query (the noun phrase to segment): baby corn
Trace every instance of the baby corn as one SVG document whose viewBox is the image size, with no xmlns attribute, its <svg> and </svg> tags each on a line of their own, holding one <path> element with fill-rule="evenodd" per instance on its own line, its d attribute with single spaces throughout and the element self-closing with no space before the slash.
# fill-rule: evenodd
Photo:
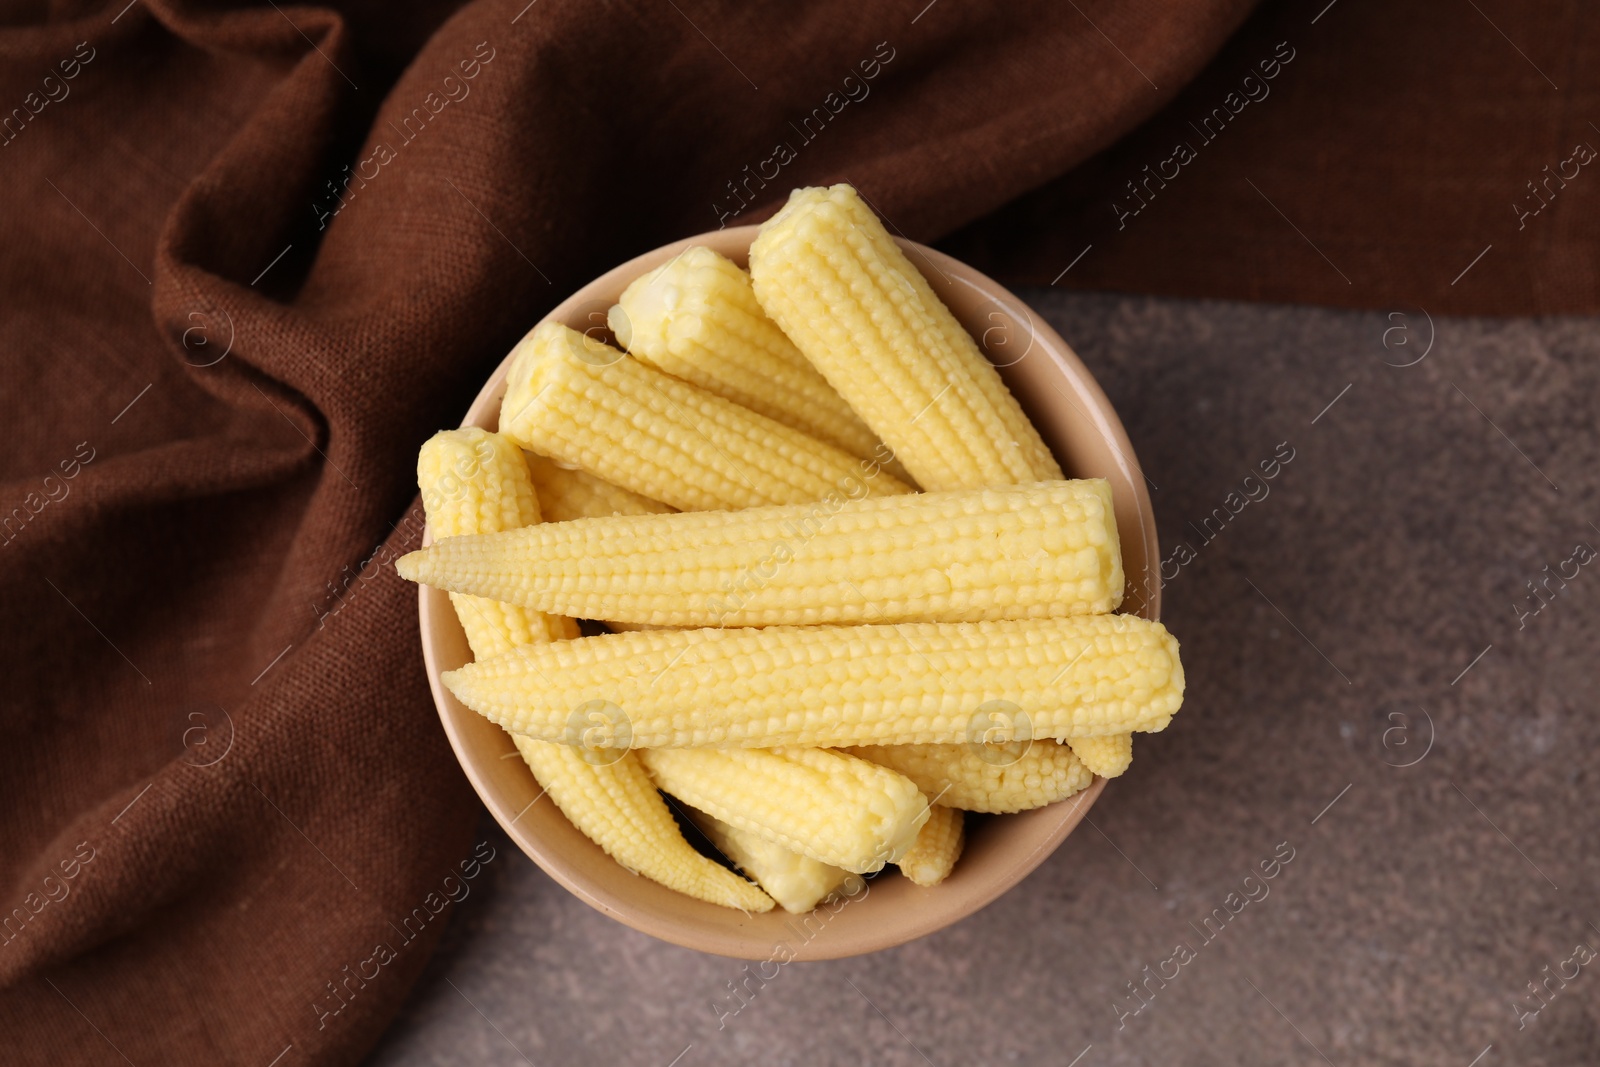
<svg viewBox="0 0 1600 1067">
<path fill-rule="evenodd" d="M 946 743 L 989 737 L 992 721 L 1009 719 L 1037 739 L 1162 730 L 1181 704 L 1184 680 L 1176 642 L 1160 624 L 1129 616 L 1107 615 L 1045 620 L 743 629 L 655 630 L 603 635 L 545 646 L 529 645 L 443 675 L 444 682 L 462 702 L 512 731 L 551 740 L 561 739 L 569 714 L 589 700 L 610 701 L 624 709 L 634 747 L 687 747 Z"/>
<path fill-rule="evenodd" d="M 633 492 L 685 511 L 802 502 L 836 496 L 906 493 L 910 488 L 868 462 L 657 370 L 569 328 L 552 322 L 537 327 L 517 345 L 500 416 L 500 431 L 522 447 L 579 468 Z"/>
<path fill-rule="evenodd" d="M 913 845 L 897 862 L 901 872 L 914 883 L 921 886 L 935 886 L 949 875 L 962 850 L 964 843 L 964 816 L 960 810 L 942 806 L 935 806 L 930 809 L 930 816 L 919 833 Z"/>
<path fill-rule="evenodd" d="M 688 816 L 724 854 L 786 910 L 797 913 L 809 911 L 821 900 L 849 883 L 862 884 L 860 877 L 805 856 L 691 808 Z M 524 453 L 545 516 L 555 521 L 611 516 L 672 513 L 668 506 L 617 487 L 583 471 L 565 469 L 539 454 Z M 715 750 L 683 750 L 693 756 L 711 760 L 719 758 Z M 737 782 L 741 776 L 735 775 L 728 781 Z"/>
<path fill-rule="evenodd" d="M 665 626 L 720 626 L 1046 618 L 1111 611 L 1120 601 L 1124 577 L 1107 481 L 1089 480 L 865 499 L 830 507 L 822 503 L 721 511 L 577 520 L 470 538 L 454 538 L 400 559 L 398 570 L 410 580 L 567 616 Z"/>
<path fill-rule="evenodd" d="M 976 347 L 851 188 L 844 186 L 796 191 L 788 207 L 766 225 L 751 254 L 760 294 L 786 311 L 770 310 L 794 336 L 813 338 L 801 346 L 869 420 L 926 490 L 967 488 L 1061 477 L 1059 467 L 1037 438 L 1023 412 Z M 864 300 L 861 305 L 883 331 L 876 359 L 863 360 L 842 355 L 841 339 L 829 320 L 815 320 L 817 295 L 850 279 L 850 293 L 871 291 L 859 282 L 862 273 L 876 281 L 879 306 L 886 291 L 911 325 L 892 329 L 881 324 L 898 320 Z M 928 365 L 909 337 L 930 334 L 943 340 L 927 349 L 968 370 L 979 387 L 956 401 L 927 399 L 931 409 L 906 423 L 904 406 L 894 404 L 896 396 L 922 396 L 931 388 L 944 388 L 937 376 L 919 393 L 905 394 L 902 379 Z M 1119 775 L 1131 759 L 1131 737 L 1123 737 L 1110 749 L 1104 766 Z M 981 433 L 961 429 L 959 419 L 969 415 L 983 425 Z M 812 289 L 792 282 L 796 273 L 813 279 Z M 894 278 L 904 295 L 898 298 L 883 278 Z"/>
<path fill-rule="evenodd" d="M 865 760 L 827 749 L 661 749 L 642 750 L 638 755 L 660 788 L 694 807 L 736 827 L 827 864 L 856 873 L 868 873 L 896 860 L 912 843 L 926 818 L 927 804 L 915 786 L 903 776 Z"/>
<path fill-rule="evenodd" d="M 846 751 L 894 770 L 912 780 L 936 804 L 977 812 L 1008 813 L 1040 807 L 1076 794 L 1092 784 L 1093 774 L 1068 746 L 1046 739 L 990 745 L 975 743 L 874 746 L 853 747 Z"/>
<path fill-rule="evenodd" d="M 577 518 L 670 513 L 674 510 L 669 506 L 614 485 L 584 471 L 562 467 L 546 457 L 530 452 L 523 452 L 544 519 L 548 522 L 563 522 Z"/>
<path fill-rule="evenodd" d="M 842 890 L 850 897 L 860 893 L 865 883 L 860 876 L 803 855 L 702 812 L 691 810 L 688 816 L 716 847 L 745 874 L 756 881 L 785 911 L 798 914 L 810 911 L 822 900 Z"/>
<path fill-rule="evenodd" d="M 708 902 L 751 912 L 770 911 L 773 902 L 760 889 L 695 851 L 682 835 L 642 765 L 630 752 L 608 766 L 593 765 L 578 748 L 513 736 L 518 750 L 545 792 L 578 829 L 625 866 L 668 887 Z M 502 436 L 473 428 L 438 433 L 419 451 L 418 478 L 430 532 L 439 537 L 503 530 L 541 521 L 538 504 L 521 452 Z M 571 619 L 547 618 L 527 609 L 469 597 L 451 596 L 475 657 L 486 657 L 517 647 L 533 647 L 578 634 Z"/>
<path fill-rule="evenodd" d="M 1133 739 L 1130 733 L 1098 737 L 1078 737 L 1070 739 L 1069 744 L 1075 754 L 1094 774 L 1107 778 L 1117 777 L 1126 771 L 1131 764 Z"/>
<path fill-rule="evenodd" d="M 518 750 L 549 798 L 577 828 L 628 869 L 675 890 L 704 901 L 749 912 L 770 911 L 774 902 L 759 888 L 701 854 L 686 841 L 646 770 L 631 753 L 607 767 L 592 765 L 579 748 L 512 735 Z"/>
<path fill-rule="evenodd" d="M 663 266 L 634 279 L 611 310 L 607 321 L 619 344 L 641 360 L 665 372 L 863 458 L 872 458 L 881 446 L 877 438 L 759 306 L 747 273 L 727 258 L 704 246 L 692 246 Z"/>
<path fill-rule="evenodd" d="M 475 428 L 439 432 L 422 446 L 418 455 L 418 479 L 428 527 L 435 541 L 466 535 L 513 530 L 541 520 L 539 504 L 517 448 L 499 435 Z M 579 636 L 575 621 L 486 598 L 451 593 L 450 598 L 476 657 L 487 660 L 513 647 L 536 641 L 560 640 Z"/>
<path fill-rule="evenodd" d="M 766 312 L 887 445 L 925 491 L 1062 477 L 1046 446 L 981 351 L 851 187 L 797 189 L 784 208 L 764 224 L 749 253 L 755 293 Z"/>
</svg>

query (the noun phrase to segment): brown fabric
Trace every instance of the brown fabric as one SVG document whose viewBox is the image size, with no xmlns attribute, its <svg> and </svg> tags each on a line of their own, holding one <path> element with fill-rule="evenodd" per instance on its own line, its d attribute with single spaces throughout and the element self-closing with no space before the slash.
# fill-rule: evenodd
<svg viewBox="0 0 1600 1067">
<path fill-rule="evenodd" d="M 1600 160 L 1578 162 L 1600 147 L 1600 20 L 1583 0 L 1521 5 L 1499 0 L 1434 0 L 1402 5 L 1298 0 L 1264 5 L 1193 84 L 1156 119 L 1070 174 L 940 245 L 1012 282 L 1124 291 L 1470 314 L 1592 313 L 1600 309 Z M 1159 171 L 1181 142 L 1196 156 L 1165 184 Z M 1296 56 L 1268 82 L 1259 75 L 1282 41 Z M 1234 91 L 1237 114 L 1197 129 Z"/>
<path fill-rule="evenodd" d="M 413 595 L 387 564 L 419 536 L 411 457 L 429 432 L 454 423 L 490 368 L 544 309 L 605 268 L 668 239 L 764 215 L 796 184 L 851 180 L 902 233 L 942 235 L 1063 174 L 1157 112 L 1247 17 L 1249 0 L 978 4 L 950 1 L 760 8 L 728 2 L 478 2 L 453 13 L 425 3 L 244 8 L 117 0 L 108 6 L 16 6 L 0 31 L 0 185 L 9 220 L 0 268 L 4 449 L 0 454 L 0 643 L 8 681 L 0 788 L 0 1040 L 7 1062 L 346 1063 L 359 1058 L 390 1018 L 460 896 L 495 858 L 472 845 L 477 806 L 436 725 L 417 652 Z M 1262 16 L 1251 41 L 1290 38 L 1301 51 L 1243 123 L 1278 124 L 1316 149 L 1249 175 L 1370 294 L 1424 248 L 1475 249 L 1420 193 L 1361 209 L 1341 231 L 1336 206 L 1435 183 L 1447 211 L 1498 212 L 1507 160 L 1458 151 L 1463 131 L 1537 139 L 1545 101 L 1513 70 L 1486 84 L 1517 91 L 1499 105 L 1473 90 L 1453 124 L 1415 106 L 1385 145 L 1428 137 L 1457 151 L 1457 171 L 1420 159 L 1414 176 L 1380 151 L 1360 179 L 1329 162 L 1367 159 L 1345 123 L 1306 134 L 1334 105 L 1309 94 L 1317 75 L 1427 20 L 1408 13 L 1378 35 L 1360 5 L 1344 0 L 1308 32 L 1302 8 Z M 1135 237 L 1080 265 L 1070 282 L 1323 300 L 1323 264 L 1261 222 L 1237 223 L 1239 193 L 1216 184 L 1229 147 L 1219 141 L 1153 210 L 1188 197 L 1183 216 L 1139 218 Z M 1053 188 L 962 238 L 972 255 L 1053 275 L 1063 257 L 1029 212 L 1061 229 L 1075 255 L 1075 208 Z M 1426 52 L 1473 69 L 1498 39 L 1452 13 Z M 1535 277 L 1508 298 L 1483 292 L 1481 270 L 1471 300 L 1525 310 L 1581 289 Z M 1545 217 L 1541 240 L 1571 244 L 1554 262 L 1588 268 L 1572 230 Z M 1239 45 L 1208 86 L 1226 84 L 1260 47 Z M 1561 46 L 1571 68 L 1594 31 L 1573 24 Z M 1137 238 L 1165 257 L 1154 266 L 1132 253 Z M 1386 233 L 1428 237 L 1408 253 Z M 1576 92 L 1554 110 L 1580 116 Z"/>
</svg>

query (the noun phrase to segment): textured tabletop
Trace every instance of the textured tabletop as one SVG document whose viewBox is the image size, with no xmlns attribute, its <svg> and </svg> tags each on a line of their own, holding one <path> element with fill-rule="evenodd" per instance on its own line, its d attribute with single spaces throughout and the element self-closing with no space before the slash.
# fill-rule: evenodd
<svg viewBox="0 0 1600 1067">
<path fill-rule="evenodd" d="M 862 959 L 786 965 L 741 1006 L 728 991 L 746 965 L 666 945 L 602 917 L 558 887 L 484 822 L 498 856 L 458 910 L 443 948 L 370 1062 L 388 1067 L 446 1064 L 963 1064 L 1134 1065 L 1370 1064 L 1456 1067 L 1600 1062 L 1600 829 L 1596 635 L 1600 635 L 1600 433 L 1600 330 L 1592 320 L 1432 320 L 1418 307 L 1352 314 L 1302 308 L 1023 291 L 1077 349 L 1119 409 L 1150 481 L 1167 566 L 1164 619 L 1182 642 L 1189 689 L 1184 709 L 1164 734 L 1138 736 L 1132 770 L 1111 785 L 1086 822 L 1028 880 L 987 909 L 928 939 Z"/>
</svg>

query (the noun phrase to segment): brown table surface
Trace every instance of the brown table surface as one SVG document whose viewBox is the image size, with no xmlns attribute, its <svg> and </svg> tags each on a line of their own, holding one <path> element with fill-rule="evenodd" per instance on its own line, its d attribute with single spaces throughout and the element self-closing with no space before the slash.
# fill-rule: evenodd
<svg viewBox="0 0 1600 1067">
<path fill-rule="evenodd" d="M 1165 734 L 1139 738 L 1133 769 L 1111 786 L 1086 823 L 1027 881 L 984 911 L 928 939 L 862 959 L 789 965 L 720 1030 L 717 1009 L 744 965 L 663 944 L 602 917 L 562 890 L 485 823 L 502 856 L 458 913 L 445 945 L 371 1062 L 386 1067 L 432 1064 L 974 1064 L 1382 1064 L 1451 1067 L 1593 1063 L 1600 1059 L 1600 960 L 1583 967 L 1580 943 L 1600 951 L 1595 681 L 1600 567 L 1579 563 L 1600 545 L 1596 414 L 1600 391 L 1600 331 L 1591 319 L 1432 320 L 1416 307 L 1353 313 L 1291 307 L 1044 292 L 1022 292 L 1077 348 L 1120 410 L 1149 477 L 1165 551 L 1186 539 L 1195 555 L 1167 585 L 1165 620 L 1182 642 L 1189 687 L 1185 708 Z M 1265 486 L 1244 479 L 1285 442 L 1295 457 Z M 1245 879 L 1276 852 L 1294 857 L 1267 883 Z M 1127 989 L 1151 968 L 1177 977 L 1148 980 L 1143 1010 Z M 1566 572 L 1549 580 L 1549 602 L 1531 599 L 1528 583 Z M 1184 942 L 1194 958 L 1164 964 Z"/>
</svg>

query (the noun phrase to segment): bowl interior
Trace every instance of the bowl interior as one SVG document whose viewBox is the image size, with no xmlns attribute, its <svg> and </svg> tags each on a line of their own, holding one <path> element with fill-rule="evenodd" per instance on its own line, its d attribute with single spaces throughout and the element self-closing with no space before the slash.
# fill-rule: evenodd
<svg viewBox="0 0 1600 1067">
<path fill-rule="evenodd" d="M 640 931 L 686 947 L 742 959 L 825 959 L 860 954 L 898 945 L 962 919 L 995 899 L 1035 868 L 1073 830 L 1107 784 L 1102 779 L 1067 801 L 1029 812 L 970 820 L 966 852 L 948 880 L 932 890 L 918 887 L 891 871 L 869 881 L 867 891 L 834 910 L 824 907 L 805 917 L 776 911 L 752 916 L 696 901 L 628 872 L 580 833 L 540 791 L 505 731 L 458 703 L 440 682 L 440 674 L 470 661 L 470 650 L 445 592 L 420 587 L 421 635 L 429 682 L 449 741 L 478 794 L 510 837 L 545 871 L 592 907 Z M 1081 362 L 1053 329 L 995 281 L 935 250 L 903 240 L 901 244 L 936 292 L 980 343 L 1070 477 L 1106 477 L 1111 483 L 1128 585 L 1123 611 L 1159 617 L 1158 549 L 1148 491 L 1124 430 L 1106 398 Z M 707 245 L 744 266 L 756 226 L 720 230 L 663 247 L 620 266 L 581 289 L 546 316 L 580 330 L 604 328 L 606 311 L 634 277 L 671 259 L 691 244 Z M 469 409 L 463 424 L 495 430 L 508 367 L 503 361 Z"/>
</svg>

